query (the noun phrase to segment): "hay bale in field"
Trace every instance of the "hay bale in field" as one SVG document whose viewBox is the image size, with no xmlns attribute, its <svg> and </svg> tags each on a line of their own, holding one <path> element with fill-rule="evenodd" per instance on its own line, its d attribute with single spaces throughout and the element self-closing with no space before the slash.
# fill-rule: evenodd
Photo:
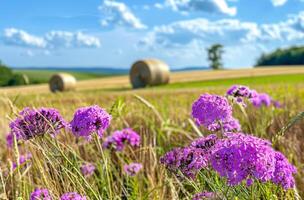
<svg viewBox="0 0 304 200">
<path fill-rule="evenodd" d="M 69 74 L 65 73 L 57 73 L 59 74 L 55 74 L 50 78 L 49 83 L 50 90 L 53 92 L 61 92 L 65 91 L 74 90 L 76 87 L 76 81 L 75 77 Z"/>
<path fill-rule="evenodd" d="M 155 59 L 143 59 L 145 60 L 140 60 L 134 63 L 131 68 L 130 73 L 130 80 L 133 87 L 134 88 L 142 88 L 142 87 L 158 85 L 163 84 L 167 84 L 169 81 L 170 72 L 167 64 L 159 60 Z"/>
</svg>

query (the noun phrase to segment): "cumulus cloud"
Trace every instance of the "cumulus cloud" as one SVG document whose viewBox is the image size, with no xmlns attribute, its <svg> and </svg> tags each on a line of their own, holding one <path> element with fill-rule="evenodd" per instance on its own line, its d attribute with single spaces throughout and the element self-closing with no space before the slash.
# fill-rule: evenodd
<svg viewBox="0 0 304 200">
<path fill-rule="evenodd" d="M 77 32 L 55 31 L 51 31 L 40 37 L 32 35 L 23 30 L 12 28 L 4 29 L 4 33 L 2 38 L 5 44 L 10 45 L 25 47 L 34 48 L 46 49 L 63 48 L 97 48 L 101 46 L 100 39 L 94 36 L 88 35 L 81 32 Z"/>
<path fill-rule="evenodd" d="M 99 6 L 99 10 L 103 13 L 102 14 L 103 19 L 101 21 L 101 25 L 104 26 L 124 26 L 136 29 L 144 29 L 148 27 L 142 23 L 141 20 L 134 15 L 127 5 L 121 2 L 118 2 L 114 0 L 104 0 L 103 4 Z"/>
<path fill-rule="evenodd" d="M 271 0 L 272 4 L 277 7 L 278 6 L 282 6 L 288 1 L 286 0 Z"/>
<path fill-rule="evenodd" d="M 194 11 L 210 13 L 223 14 L 231 16 L 235 16 L 237 12 L 237 8 L 235 7 L 231 7 L 227 4 L 226 0 L 166 0 L 165 3 L 166 6 L 171 7 L 174 11 L 178 11 L 186 13 Z"/>
<path fill-rule="evenodd" d="M 40 48 L 44 48 L 47 46 L 47 42 L 44 39 L 44 38 L 33 35 L 30 34 L 22 30 L 17 29 L 13 28 L 8 28 L 4 30 L 3 40 L 5 44 L 18 46 L 29 47 Z"/>
<path fill-rule="evenodd" d="M 275 41 L 281 42 L 292 41 L 299 41 L 304 39 L 304 12 L 302 12 L 297 15 L 291 16 L 285 21 L 271 24 L 263 24 L 259 25 L 253 22 L 245 22 L 235 19 L 225 19 L 214 21 L 209 21 L 208 19 L 200 18 L 190 20 L 178 21 L 167 25 L 157 26 L 142 39 L 139 41 L 138 46 L 142 46 L 151 48 L 155 48 L 160 46 L 165 47 L 173 47 L 184 46 L 194 42 L 195 41 L 199 41 L 205 45 L 209 45 L 213 43 L 221 43 L 225 45 L 237 45 L 256 42 L 261 43 Z"/>
<path fill-rule="evenodd" d="M 287 41 L 300 40 L 304 39 L 304 12 L 300 12 L 298 15 L 290 16 L 288 20 L 275 24 L 262 24 L 260 27 L 261 33 L 258 39 L 263 40 L 270 41 L 274 40 L 283 41 Z"/>
<path fill-rule="evenodd" d="M 86 47 L 93 48 L 97 48 L 101 46 L 101 42 L 100 42 L 99 38 L 93 36 L 87 35 L 81 32 L 75 32 L 77 33 L 62 31 L 52 31 L 48 33 L 47 33 L 45 37 L 46 40 L 51 48 L 59 48 L 63 47 L 64 48 L 77 48 L 77 47 L 81 48 Z"/>
<path fill-rule="evenodd" d="M 202 18 L 197 19 L 174 22 L 168 25 L 158 26 L 143 39 L 140 41 L 140 45 L 152 46 L 156 44 L 163 46 L 171 46 L 184 45 L 192 42 L 196 40 L 202 41 L 208 43 L 213 43 L 218 42 L 226 44 L 233 44 L 237 42 L 243 42 L 250 41 L 256 38 L 260 33 L 257 24 L 248 22 L 241 22 L 238 20 L 230 19 L 226 19 L 215 21 L 210 21 L 206 19 Z"/>
</svg>

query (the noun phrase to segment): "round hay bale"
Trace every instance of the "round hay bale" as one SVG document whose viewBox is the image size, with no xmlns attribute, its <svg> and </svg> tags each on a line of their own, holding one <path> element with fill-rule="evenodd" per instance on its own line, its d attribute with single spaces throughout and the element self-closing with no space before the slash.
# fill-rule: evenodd
<svg viewBox="0 0 304 200">
<path fill-rule="evenodd" d="M 75 77 L 69 74 L 65 73 L 57 73 L 59 74 L 55 74 L 50 78 L 49 83 L 50 90 L 53 92 L 61 92 L 65 91 L 74 90 L 76 86 L 76 81 Z"/>
<path fill-rule="evenodd" d="M 169 81 L 170 72 L 167 64 L 159 60 L 155 59 L 143 59 L 145 60 L 140 60 L 134 63 L 131 68 L 130 73 L 130 80 L 133 87 L 134 88 L 140 88 L 148 86 L 153 86 L 163 84 L 167 84 Z"/>
</svg>

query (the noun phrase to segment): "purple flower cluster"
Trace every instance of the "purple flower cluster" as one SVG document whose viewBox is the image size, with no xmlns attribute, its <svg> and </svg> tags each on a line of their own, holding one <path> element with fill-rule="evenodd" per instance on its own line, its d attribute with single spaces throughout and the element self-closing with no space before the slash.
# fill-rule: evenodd
<svg viewBox="0 0 304 200">
<path fill-rule="evenodd" d="M 124 148 L 126 143 L 133 147 L 138 147 L 140 144 L 141 139 L 139 135 L 133 130 L 129 128 L 127 128 L 120 131 L 115 131 L 111 136 L 107 137 L 103 145 L 104 148 L 113 149 L 117 151 L 122 151 Z"/>
<path fill-rule="evenodd" d="M 284 189 L 288 189 L 294 187 L 295 185 L 295 181 L 292 175 L 293 174 L 297 172 L 296 168 L 288 162 L 288 161 L 284 155 L 279 152 L 277 152 L 276 151 L 275 156 L 276 161 L 274 174 L 272 180 L 274 183 L 282 185 L 282 186 Z"/>
<path fill-rule="evenodd" d="M 274 151 L 271 146 L 269 142 L 258 138 L 240 133 L 235 134 L 231 133 L 231 134 L 228 133 L 226 138 L 219 140 L 216 144 L 215 149 L 210 159 L 211 164 L 213 169 L 219 173 L 222 177 L 226 177 L 230 185 L 235 185 L 240 184 L 243 180 L 252 179 L 257 179 L 263 182 L 271 180 L 275 169 L 275 162 Z"/>
<path fill-rule="evenodd" d="M 93 106 L 80 108 L 75 112 L 74 117 L 70 124 L 71 124 L 72 131 L 75 136 L 80 137 L 84 137 L 88 139 L 90 139 L 92 134 L 96 133 L 101 137 L 103 136 L 103 132 L 107 129 L 110 124 L 111 118 L 112 118 L 110 114 L 109 114 L 103 109 L 96 105 Z"/>
<path fill-rule="evenodd" d="M 258 107 L 258 108 L 264 105 L 264 106 L 268 107 L 272 105 L 273 105 L 276 107 L 280 107 L 280 103 L 276 101 L 273 101 L 271 97 L 268 94 L 264 93 L 258 93 L 257 91 L 253 90 L 246 86 L 238 85 L 233 85 L 232 87 L 227 90 L 226 94 L 236 99 L 236 102 L 240 103 L 245 106 L 244 100 L 247 99 L 256 107 Z"/>
<path fill-rule="evenodd" d="M 259 93 L 255 98 L 251 98 L 250 100 L 252 104 L 256 107 L 260 107 L 264 105 L 264 106 L 268 107 L 271 106 L 272 102 L 272 99 L 268 94 L 264 93 Z"/>
<path fill-rule="evenodd" d="M 130 163 L 132 164 L 124 165 L 124 170 L 127 175 L 131 176 L 135 176 L 142 168 L 143 167 L 142 164 L 138 163 Z"/>
<path fill-rule="evenodd" d="M 194 195 L 192 199 L 193 200 L 201 200 L 210 199 L 214 199 L 216 196 L 216 194 L 212 192 L 209 192 L 205 191 Z"/>
<path fill-rule="evenodd" d="M 16 136 L 16 140 L 28 140 L 34 137 L 46 134 L 50 134 L 55 135 L 59 132 L 60 129 L 67 127 L 67 124 L 60 114 L 56 109 L 52 108 L 44 108 L 34 109 L 26 108 L 20 112 L 20 116 L 10 123 L 10 127 L 11 131 L 7 139 L 10 146 L 13 140 L 13 136 Z"/>
<path fill-rule="evenodd" d="M 28 154 L 20 155 L 19 160 L 19 161 L 18 165 L 22 165 L 26 163 L 30 160 L 31 160 L 32 156 L 32 154 L 30 153 L 26 153 Z M 17 168 L 17 163 L 13 163 L 13 170 Z"/>
<path fill-rule="evenodd" d="M 226 98 L 221 96 L 207 94 L 203 94 L 193 103 L 192 108 L 192 115 L 198 125 L 202 125 L 206 127 L 209 131 L 217 131 L 221 130 L 228 131 L 240 131 L 241 127 L 238 121 L 232 115 L 232 108 Z"/>
<path fill-rule="evenodd" d="M 41 188 L 37 188 L 31 193 L 30 198 L 30 200 L 52 200 L 51 196 L 50 195 L 48 190 L 46 189 Z"/>
<path fill-rule="evenodd" d="M 221 130 L 225 132 L 234 132 L 241 131 L 241 126 L 238 120 L 234 118 L 232 116 L 228 118 L 221 121 L 219 121 L 210 125 L 209 125 L 208 129 L 211 131 L 217 131 Z"/>
<path fill-rule="evenodd" d="M 251 90 L 249 87 L 240 85 L 235 85 L 231 86 L 227 91 L 226 94 L 230 96 L 232 96 L 240 100 L 237 101 L 241 101 L 241 98 L 248 98 L 248 99 L 256 97 L 258 93 L 254 90 Z"/>
<path fill-rule="evenodd" d="M 216 135 L 215 134 L 211 134 L 206 137 L 202 137 L 197 139 L 192 142 L 190 146 L 196 148 L 202 149 L 208 151 L 208 152 L 213 148 L 216 143 L 218 139 Z"/>
<path fill-rule="evenodd" d="M 94 165 L 95 164 L 89 163 L 84 163 L 80 168 L 83 175 L 87 177 L 91 176 L 91 174 L 92 176 L 96 168 Z"/>
<path fill-rule="evenodd" d="M 236 185 L 246 181 L 247 185 L 251 185 L 255 179 L 262 182 L 271 181 L 282 186 L 282 187 L 286 189 L 294 187 L 295 183 L 293 176 L 296 170 L 281 153 L 275 151 L 272 147 L 270 142 L 259 138 L 241 133 L 225 133 L 225 137 L 220 139 L 215 136 L 217 135 L 211 135 L 194 140 L 189 147 L 181 148 L 176 148 L 161 157 L 160 162 L 177 175 L 180 170 L 186 177 L 194 178 L 201 169 L 209 167 L 218 172 L 220 176 L 225 177 L 230 185 Z"/>
<path fill-rule="evenodd" d="M 75 192 L 70 192 L 63 194 L 60 198 L 60 200 L 86 200 L 86 197 L 85 196 L 81 196 L 81 195 Z"/>
<path fill-rule="evenodd" d="M 190 147 L 187 147 L 183 148 L 176 148 L 171 151 L 167 152 L 164 156 L 160 158 L 160 162 L 165 165 L 168 170 L 176 174 L 177 176 L 179 171 L 185 176 L 187 177 L 194 178 L 200 170 L 208 165 L 208 154 L 204 154 L 205 150 L 198 148 Z"/>
</svg>

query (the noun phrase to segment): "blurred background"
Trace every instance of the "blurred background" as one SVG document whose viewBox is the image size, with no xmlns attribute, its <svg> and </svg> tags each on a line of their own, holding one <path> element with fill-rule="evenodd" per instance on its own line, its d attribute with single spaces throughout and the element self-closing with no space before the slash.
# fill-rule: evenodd
<svg viewBox="0 0 304 200">
<path fill-rule="evenodd" d="M 44 83 L 49 81 L 52 74 L 60 71 L 72 73 L 79 80 L 95 78 L 107 76 L 128 74 L 131 66 L 135 61 L 146 58 L 157 58 L 167 63 L 171 71 L 205 70 L 223 68 L 228 69 L 251 68 L 258 65 L 262 66 L 285 65 L 299 65 L 304 63 L 304 51 L 302 47 L 304 35 L 304 2 L 300 0 L 272 0 L 254 1 L 232 0 L 160 0 L 156 1 L 146 0 L 137 1 L 133 0 L 88 0 L 84 1 L 60 0 L 47 1 L 31 0 L 26 1 L 8 0 L 1 0 L 0 9 L 0 32 L 1 86 Z"/>
</svg>

